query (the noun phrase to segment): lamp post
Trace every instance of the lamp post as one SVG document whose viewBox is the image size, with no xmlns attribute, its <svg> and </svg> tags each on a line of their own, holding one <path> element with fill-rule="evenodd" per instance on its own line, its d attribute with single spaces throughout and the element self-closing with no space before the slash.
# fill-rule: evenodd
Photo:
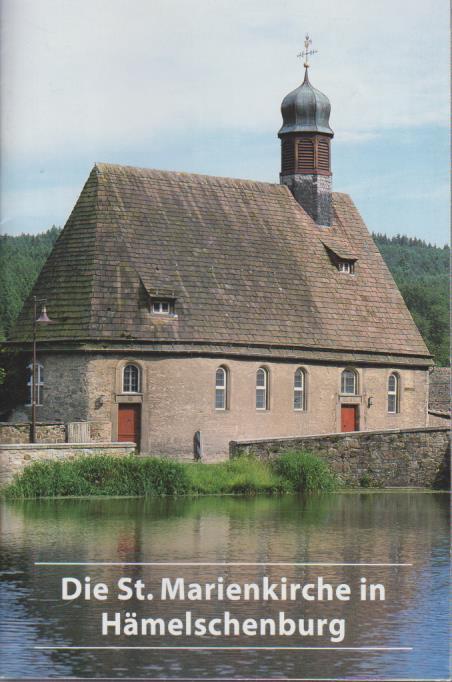
<svg viewBox="0 0 452 682">
<path fill-rule="evenodd" d="M 53 322 L 47 315 L 45 303 L 46 299 L 33 296 L 33 344 L 32 367 L 32 381 L 31 412 L 31 443 L 36 443 L 36 417 L 37 395 L 37 329 L 38 324 L 48 324 Z M 43 303 L 39 317 L 37 317 L 37 309 L 38 303 Z"/>
</svg>

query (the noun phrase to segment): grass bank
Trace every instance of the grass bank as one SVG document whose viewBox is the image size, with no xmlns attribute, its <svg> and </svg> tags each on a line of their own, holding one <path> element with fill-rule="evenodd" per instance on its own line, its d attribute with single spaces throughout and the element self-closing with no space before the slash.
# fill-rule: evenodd
<svg viewBox="0 0 452 682">
<path fill-rule="evenodd" d="M 333 490 L 337 484 L 336 478 L 326 463 L 316 456 L 303 452 L 288 452 L 272 462 L 264 462 L 252 457 L 241 457 L 217 464 L 182 463 L 163 458 L 130 456 L 122 458 L 99 455 L 91 457 L 81 457 L 70 461 L 36 462 L 30 465 L 3 490 L 4 497 L 13 498 L 27 498 L 69 496 L 141 496 L 219 494 L 276 494 L 296 492 L 316 492 Z"/>
</svg>

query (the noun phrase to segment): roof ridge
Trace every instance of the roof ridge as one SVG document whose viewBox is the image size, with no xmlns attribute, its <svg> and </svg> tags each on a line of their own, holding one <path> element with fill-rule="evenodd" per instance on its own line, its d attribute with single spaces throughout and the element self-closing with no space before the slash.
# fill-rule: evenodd
<svg viewBox="0 0 452 682">
<path fill-rule="evenodd" d="M 290 191 L 286 185 L 279 182 L 274 182 L 244 178 L 240 178 L 229 176 L 213 175 L 205 173 L 197 173 L 185 171 L 171 170 L 159 168 L 139 166 L 134 166 L 127 164 L 123 164 L 108 162 L 94 162 L 93 171 L 99 171 L 113 169 L 137 171 L 143 171 L 152 174 L 157 174 L 198 179 L 203 179 L 216 181 L 247 184 L 251 185 L 268 186 L 283 191 Z M 336 191 L 332 191 L 332 195 L 339 198 L 344 197 L 352 201 L 351 196 L 348 192 Z"/>
<path fill-rule="evenodd" d="M 160 174 L 168 176 L 172 176 L 181 177 L 189 179 L 202 179 L 210 181 L 228 182 L 244 184 L 252 186 L 254 185 L 270 187 L 280 190 L 285 189 L 285 185 L 283 185 L 278 182 L 273 183 L 268 181 L 255 180 L 247 178 L 236 178 L 228 176 L 223 176 L 189 172 L 137 166 L 133 166 L 125 164 L 119 164 L 104 162 L 95 162 L 93 169 L 102 173 L 103 170 L 117 170 L 141 172 L 145 172 L 151 174 Z"/>
</svg>

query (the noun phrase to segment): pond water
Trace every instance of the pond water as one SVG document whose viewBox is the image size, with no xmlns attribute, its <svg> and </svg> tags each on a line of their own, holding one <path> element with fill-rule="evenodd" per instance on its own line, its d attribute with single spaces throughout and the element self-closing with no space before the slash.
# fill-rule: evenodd
<svg viewBox="0 0 452 682">
<path fill-rule="evenodd" d="M 306 497 L 217 497 L 166 499 L 65 499 L 1 503 L 0 614 L 0 675 L 7 677 L 125 677 L 166 679 L 255 678 L 439 679 L 448 677 L 448 590 L 449 542 L 448 495 L 439 493 L 377 491 L 341 493 Z M 131 602 L 61 600 L 61 577 L 87 577 L 114 586 L 122 575 L 156 586 L 164 576 L 200 583 L 224 578 L 224 582 L 259 583 L 266 574 L 274 581 L 313 582 L 319 575 L 332 584 L 347 583 L 354 589 L 351 601 L 317 602 L 302 601 L 272 602 L 167 602 L 135 600 Z M 283 610 L 287 618 L 344 619 L 345 635 L 341 642 L 332 643 L 330 636 L 217 637 L 101 635 L 102 612 L 134 612 L 139 617 L 179 617 L 189 610 L 195 615 L 211 618 L 227 610 L 239 619 L 273 617 Z M 143 649 L 36 649 L 40 646 L 111 646 L 298 646 L 328 647 L 316 650 L 282 649 L 153 650 Z M 361 601 L 357 596 L 360 578 L 385 585 L 385 601 Z M 34 562 L 124 562 L 123 566 L 41 566 Z M 230 566 L 144 566 L 135 564 L 154 562 L 243 563 Z M 275 566 L 274 563 L 408 564 L 412 566 Z"/>
</svg>

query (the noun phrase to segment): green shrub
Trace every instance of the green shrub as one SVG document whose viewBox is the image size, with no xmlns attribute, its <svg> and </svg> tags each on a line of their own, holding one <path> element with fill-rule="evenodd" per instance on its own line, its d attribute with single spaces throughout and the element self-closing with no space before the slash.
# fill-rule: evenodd
<svg viewBox="0 0 452 682">
<path fill-rule="evenodd" d="M 312 454 L 306 452 L 288 451 L 279 456 L 277 459 L 273 460 L 273 469 L 280 476 L 289 481 L 295 491 L 302 492 L 310 492 L 331 491 L 337 486 L 338 482 L 336 477 L 326 462 L 320 458 Z"/>
</svg>

